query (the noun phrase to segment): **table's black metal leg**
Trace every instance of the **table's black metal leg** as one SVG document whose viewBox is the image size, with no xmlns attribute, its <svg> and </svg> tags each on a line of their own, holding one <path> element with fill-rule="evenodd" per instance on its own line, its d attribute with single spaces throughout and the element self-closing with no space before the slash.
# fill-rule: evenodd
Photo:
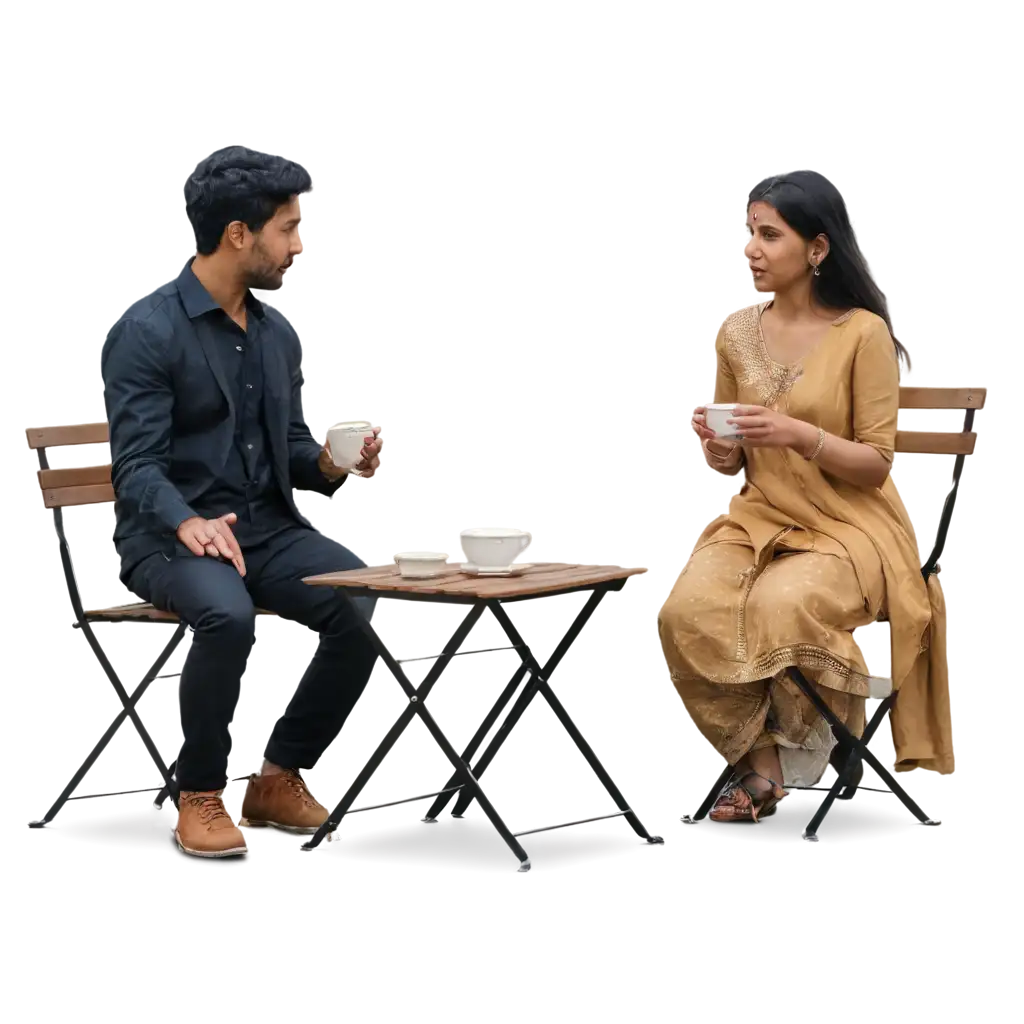
<svg viewBox="0 0 1024 1024">
<path fill-rule="evenodd" d="M 522 651 L 525 670 L 530 676 L 531 688 L 542 694 L 580 755 L 597 779 L 605 795 L 621 817 L 630 836 L 650 842 L 657 842 L 660 838 L 650 830 L 644 817 L 633 808 L 633 802 L 623 789 L 622 785 L 561 693 L 545 677 L 544 673 L 549 672 L 576 650 L 596 617 L 604 594 L 594 587 L 595 595 L 586 595 L 594 602 L 583 605 L 579 619 L 574 615 L 539 665 L 535 662 L 518 621 L 507 601 L 494 601 L 494 613 L 510 645 Z"/>
<path fill-rule="evenodd" d="M 316 848 L 327 834 L 334 831 L 368 781 L 415 715 L 414 707 L 411 703 L 397 720 L 371 756 L 362 770 L 328 818 L 308 841 L 302 845 L 302 850 L 311 850 Z"/>
<path fill-rule="evenodd" d="M 328 818 L 304 844 L 311 850 L 319 849 L 328 835 L 343 824 L 345 816 L 371 787 L 393 756 L 399 752 L 411 741 L 426 739 L 430 742 L 430 726 L 423 720 L 427 717 L 418 693 L 403 698 L 401 707 L 385 732 L 374 745 L 366 759 L 345 786 L 340 799 L 334 806 Z M 437 743 L 435 739 L 432 744 L 436 749 Z"/>
<path fill-rule="evenodd" d="M 516 663 L 505 682 L 499 687 L 494 709 L 474 733 L 463 752 L 463 762 L 476 766 L 477 771 L 482 771 L 496 756 L 502 735 L 522 713 L 542 678 L 532 669 L 527 649 L 523 643 L 510 638 L 504 622 L 504 613 L 499 611 L 497 626 L 510 648 L 518 652 Z M 593 624 L 603 602 L 603 596 L 598 587 L 589 587 L 583 600 L 542 658 L 543 667 L 546 672 L 572 651 Z M 458 768 L 454 768 L 441 787 L 441 791 L 429 805 L 429 812 L 433 817 L 442 814 L 446 805 L 461 792 Z M 496 606 L 505 607 L 505 601 L 494 600 L 483 603 L 490 620 L 495 621 Z M 505 611 L 515 619 L 512 611 L 506 607 Z"/>
<path fill-rule="evenodd" d="M 510 824 L 504 820 L 470 765 L 459 751 L 450 749 L 424 700 L 408 686 L 403 686 L 407 691 L 400 710 L 389 731 L 378 740 L 367 759 L 360 767 L 326 820 L 304 844 L 311 852 L 320 848 L 329 834 L 343 823 L 346 814 L 365 793 L 395 752 L 412 739 L 426 739 L 437 753 L 459 773 L 455 791 L 512 854 L 521 868 L 528 869 L 532 863 L 526 851 L 518 841 Z M 442 658 L 454 649 L 461 628 L 472 619 L 472 610 L 450 629 L 450 637 L 441 653 Z M 382 664 L 388 668 L 395 683 L 400 686 L 403 675 L 384 647 L 378 644 Z"/>
<path fill-rule="evenodd" d="M 517 837 L 512 822 L 508 821 L 475 777 L 470 773 L 464 782 L 460 783 L 455 792 L 448 796 L 441 811 L 450 810 L 455 806 L 457 815 L 478 817 L 490 830 L 493 836 L 509 851 L 521 871 L 527 871 L 534 865 L 534 861 Z M 433 815 L 429 820 L 435 820 L 441 815 Z"/>
<path fill-rule="evenodd" d="M 520 861 L 520 871 L 526 871 L 530 869 L 529 857 L 486 797 L 467 764 L 463 761 L 439 728 L 422 702 L 410 704 L 377 749 L 357 779 L 324 824 L 310 840 L 301 847 L 305 850 L 314 849 L 328 832 L 334 830 L 380 763 L 414 716 L 419 715 L 435 740 L 455 768 L 455 779 L 471 790 L 483 810 L 506 843 Z"/>
<path fill-rule="evenodd" d="M 170 789 L 165 785 L 158 793 L 154 800 L 154 805 L 157 809 L 161 809 L 163 804 L 170 795 Z M 176 759 L 168 767 L 168 773 L 173 777 L 176 770 Z"/>
<path fill-rule="evenodd" d="M 364 617 L 363 627 L 376 648 L 378 661 L 383 674 L 397 687 L 401 696 L 401 702 L 393 717 L 384 727 L 384 732 L 371 747 L 370 752 L 346 784 L 340 799 L 334 804 L 326 821 L 307 839 L 299 845 L 312 852 L 321 848 L 329 835 L 344 823 L 345 817 L 376 780 L 392 755 L 400 750 L 403 743 L 415 737 L 419 724 L 419 696 L 406 680 L 406 676 L 388 650 L 387 644 L 382 641 L 379 631 Z M 463 616 L 449 629 L 450 640 L 442 646 L 441 657 L 451 644 L 451 640 L 472 612 Z"/>
</svg>

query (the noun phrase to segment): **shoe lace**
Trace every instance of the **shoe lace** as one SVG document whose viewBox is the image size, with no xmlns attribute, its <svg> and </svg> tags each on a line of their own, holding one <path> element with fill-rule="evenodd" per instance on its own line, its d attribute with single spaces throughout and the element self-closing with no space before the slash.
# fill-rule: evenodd
<svg viewBox="0 0 1024 1024">
<path fill-rule="evenodd" d="M 188 798 L 189 805 L 197 810 L 199 819 L 202 824 L 208 825 L 220 818 L 229 818 L 221 797 L 214 794 L 195 794 Z"/>
<path fill-rule="evenodd" d="M 288 768 L 282 773 L 286 784 L 302 799 L 307 806 L 315 806 L 315 802 L 312 797 L 305 782 L 302 778 L 298 769 L 292 769 Z"/>
</svg>

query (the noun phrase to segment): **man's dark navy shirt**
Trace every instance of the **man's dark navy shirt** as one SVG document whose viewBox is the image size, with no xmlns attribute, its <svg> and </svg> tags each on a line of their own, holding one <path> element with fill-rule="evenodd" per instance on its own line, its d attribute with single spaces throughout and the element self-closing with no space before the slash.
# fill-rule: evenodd
<svg viewBox="0 0 1024 1024">
<path fill-rule="evenodd" d="M 268 320 L 262 305 L 250 292 L 246 297 L 246 330 L 242 329 L 213 299 L 188 264 L 177 281 L 187 315 L 194 321 L 202 317 L 216 341 L 216 355 L 233 391 L 236 412 L 234 441 L 223 473 L 192 507 L 198 514 L 211 519 L 232 511 L 239 517 L 232 528 L 242 548 L 257 544 L 296 524 L 274 477 L 266 421 L 264 400 L 263 345 L 274 343 L 272 322 Z"/>
<path fill-rule="evenodd" d="M 191 517 L 236 513 L 235 532 L 243 547 L 256 545 L 290 527 L 313 528 L 294 502 L 295 489 L 332 496 L 347 478 L 328 479 L 318 466 L 322 445 L 313 438 L 302 412 L 302 351 L 297 333 L 281 312 L 246 295 L 246 330 L 242 330 L 217 304 L 193 272 L 191 259 L 176 278 L 132 305 L 111 328 L 103 347 L 101 361 L 112 458 L 111 478 L 116 496 L 114 536 L 125 580 L 140 561 L 160 551 L 165 557 L 189 553 L 175 535 L 181 523 Z"/>
</svg>

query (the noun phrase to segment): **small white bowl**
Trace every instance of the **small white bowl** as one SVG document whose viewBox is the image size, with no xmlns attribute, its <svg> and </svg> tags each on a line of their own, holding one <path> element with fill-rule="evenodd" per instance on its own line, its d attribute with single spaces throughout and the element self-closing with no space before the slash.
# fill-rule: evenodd
<svg viewBox="0 0 1024 1024">
<path fill-rule="evenodd" d="M 434 553 L 425 552 L 421 553 L 406 551 L 394 551 L 391 556 L 398 568 L 398 574 L 405 580 L 431 580 L 439 575 L 443 575 L 449 568 L 450 557 L 438 550 Z M 439 545 L 402 545 L 403 548 L 410 547 L 439 548 Z"/>
</svg>

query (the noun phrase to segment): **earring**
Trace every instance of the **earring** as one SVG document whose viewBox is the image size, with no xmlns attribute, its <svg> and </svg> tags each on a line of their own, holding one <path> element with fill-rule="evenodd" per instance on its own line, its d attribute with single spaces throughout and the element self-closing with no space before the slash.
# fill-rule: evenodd
<svg viewBox="0 0 1024 1024">
<path fill-rule="evenodd" d="M 820 266 L 812 263 L 813 269 L 813 276 L 820 277 Z"/>
</svg>

